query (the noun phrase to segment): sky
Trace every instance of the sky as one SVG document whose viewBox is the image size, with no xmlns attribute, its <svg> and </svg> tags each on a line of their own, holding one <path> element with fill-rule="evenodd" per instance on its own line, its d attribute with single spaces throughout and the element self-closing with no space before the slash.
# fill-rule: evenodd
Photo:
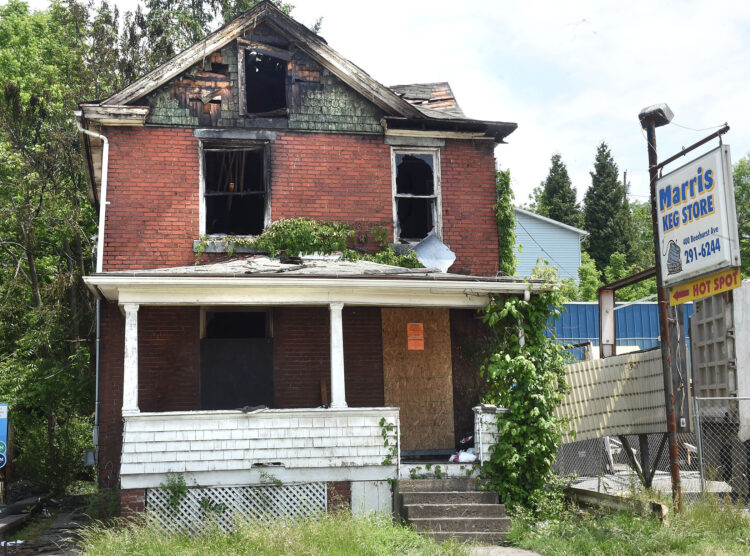
<svg viewBox="0 0 750 556">
<path fill-rule="evenodd" d="M 672 124 L 657 129 L 657 149 L 662 160 L 695 142 L 727 122 L 731 128 L 724 141 L 732 147 L 733 162 L 750 154 L 750 1 L 678 1 L 531 1 L 475 0 L 466 4 L 453 0 L 410 1 L 294 0 L 292 16 L 308 26 L 323 16 L 321 33 L 329 45 L 385 85 L 448 81 L 467 116 L 480 119 L 516 122 L 519 128 L 495 152 L 499 168 L 510 169 L 517 205 L 528 201 L 529 193 L 547 177 L 552 153 L 560 153 L 581 200 L 590 183 L 596 146 L 606 140 L 622 175 L 626 170 L 632 200 L 642 202 L 648 200 L 647 144 L 638 120 L 638 112 L 646 106 L 666 102 L 675 114 Z M 137 0 L 114 0 L 121 10 L 133 9 Z M 44 8 L 45 0 L 31 0 L 32 7 Z"/>
</svg>

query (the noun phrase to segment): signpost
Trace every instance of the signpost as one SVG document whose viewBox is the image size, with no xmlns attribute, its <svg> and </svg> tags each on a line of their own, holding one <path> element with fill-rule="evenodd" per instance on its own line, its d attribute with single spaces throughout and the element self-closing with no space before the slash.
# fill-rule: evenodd
<svg viewBox="0 0 750 556">
<path fill-rule="evenodd" d="M 671 286 L 724 269 L 739 266 L 739 246 L 729 145 L 722 145 L 717 148 L 658 179 L 656 185 L 656 201 L 658 216 L 658 235 L 660 247 L 660 262 L 664 285 Z M 670 295 L 670 301 L 683 303 L 689 299 Z"/>
</svg>

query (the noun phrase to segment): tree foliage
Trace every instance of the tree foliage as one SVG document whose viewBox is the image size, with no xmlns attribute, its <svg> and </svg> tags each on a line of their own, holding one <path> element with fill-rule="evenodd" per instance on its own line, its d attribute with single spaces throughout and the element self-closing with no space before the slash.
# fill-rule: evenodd
<svg viewBox="0 0 750 556">
<path fill-rule="evenodd" d="M 618 168 L 606 143 L 602 142 L 597 149 L 593 172 L 591 172 L 592 184 L 585 194 L 584 227 L 590 234 L 588 238 L 588 252 L 600 271 L 608 265 L 610 254 L 614 252 L 629 253 L 632 228 L 630 211 L 625 186 L 618 180 Z"/>
<path fill-rule="evenodd" d="M 514 196 L 511 187 L 510 170 L 496 171 L 496 191 L 497 199 L 494 208 L 496 214 L 497 224 L 500 271 L 503 275 L 514 276 L 516 272 L 517 260 L 515 252 L 516 245 L 515 224 L 515 213 L 513 205 Z"/>
<path fill-rule="evenodd" d="M 630 239 L 630 246 L 629 259 L 637 268 L 644 269 L 652 267 L 655 263 L 651 203 L 647 201 L 643 203 L 630 203 L 631 210 L 632 232 Z"/>
<path fill-rule="evenodd" d="M 545 334 L 550 321 L 557 320 L 563 303 L 557 286 L 552 286 L 541 293 L 533 295 L 528 302 L 519 297 L 494 298 L 485 310 L 484 321 L 494 331 L 496 342 L 491 354 L 483 369 L 488 386 L 485 401 L 506 408 L 509 412 L 498 416 L 498 436 L 489 459 L 482 467 L 482 475 L 488 482 L 488 488 L 497 491 L 505 504 L 511 506 L 538 507 L 545 495 L 545 488 L 553 478 L 552 468 L 558 448 L 562 423 L 554 414 L 554 408 L 560 403 L 567 388 L 565 381 L 566 358 L 563 347 Z M 553 274 L 547 273 L 545 277 L 549 279 Z"/>
<path fill-rule="evenodd" d="M 735 197 L 741 260 L 742 273 L 743 277 L 750 277 L 750 155 L 741 158 L 734 166 L 733 171 L 733 183 L 735 191 Z"/>
<path fill-rule="evenodd" d="M 580 206 L 576 200 L 576 190 L 573 186 L 568 174 L 567 169 L 559 153 L 554 153 L 551 158 L 551 164 L 548 175 L 541 185 L 541 194 L 538 205 L 539 214 L 574 227 L 581 228 L 583 224 L 583 216 Z"/>
</svg>

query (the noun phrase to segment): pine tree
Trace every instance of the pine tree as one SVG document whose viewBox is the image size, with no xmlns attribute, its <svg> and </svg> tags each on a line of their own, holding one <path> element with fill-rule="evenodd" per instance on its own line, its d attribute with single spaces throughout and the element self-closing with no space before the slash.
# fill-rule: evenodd
<svg viewBox="0 0 750 556">
<path fill-rule="evenodd" d="M 583 216 L 580 206 L 576 201 L 576 189 L 573 187 L 566 168 L 559 153 L 554 153 L 551 158 L 551 166 L 547 177 L 541 185 L 542 189 L 539 205 L 543 215 L 563 223 L 580 228 L 583 223 Z"/>
<path fill-rule="evenodd" d="M 613 159 L 609 147 L 603 142 L 598 146 L 595 159 L 594 170 L 591 174 L 592 183 L 584 198 L 584 228 L 589 232 L 587 253 L 594 259 L 597 268 L 602 272 L 609 263 L 610 256 L 613 252 L 630 253 L 630 236 L 632 232 L 632 221 L 625 187 L 618 179 L 618 168 Z"/>
</svg>

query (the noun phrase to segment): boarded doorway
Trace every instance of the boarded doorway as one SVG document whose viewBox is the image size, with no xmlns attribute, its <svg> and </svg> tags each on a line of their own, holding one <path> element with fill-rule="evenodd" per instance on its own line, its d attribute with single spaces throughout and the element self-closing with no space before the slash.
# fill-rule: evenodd
<svg viewBox="0 0 750 556">
<path fill-rule="evenodd" d="M 273 402 L 273 344 L 269 332 L 268 316 L 266 312 L 206 312 L 206 335 L 201 341 L 201 410 L 237 409 L 248 406 L 265 405 L 271 407 Z"/>
<path fill-rule="evenodd" d="M 400 407 L 401 437 L 401 449 L 409 451 L 418 450 L 453 450 L 454 444 L 453 401 L 450 324 L 448 309 L 419 308 L 383 308 L 382 314 L 383 364 L 385 401 L 386 406 Z M 423 338 L 420 342 L 420 330 Z"/>
</svg>

